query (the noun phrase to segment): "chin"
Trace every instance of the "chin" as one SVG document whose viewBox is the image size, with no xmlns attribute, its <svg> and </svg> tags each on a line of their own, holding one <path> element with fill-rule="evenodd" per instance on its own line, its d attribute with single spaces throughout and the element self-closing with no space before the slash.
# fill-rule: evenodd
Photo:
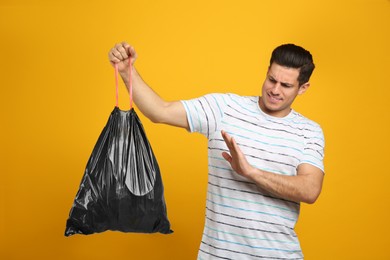
<svg viewBox="0 0 390 260">
<path fill-rule="evenodd" d="M 274 103 L 269 101 L 267 95 L 267 97 L 263 99 L 263 103 L 264 109 L 268 112 L 278 112 L 282 110 L 283 110 L 283 104 L 280 104 L 283 102 Z"/>
<path fill-rule="evenodd" d="M 281 108 L 282 106 L 278 104 L 268 103 L 266 103 L 265 106 L 267 110 L 275 112 L 282 110 Z"/>
</svg>

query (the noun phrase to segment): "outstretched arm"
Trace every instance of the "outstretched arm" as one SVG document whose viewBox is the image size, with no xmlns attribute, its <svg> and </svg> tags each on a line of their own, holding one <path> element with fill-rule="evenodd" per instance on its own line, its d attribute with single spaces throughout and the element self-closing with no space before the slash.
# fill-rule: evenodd
<svg viewBox="0 0 390 260">
<path fill-rule="evenodd" d="M 242 176 L 252 180 L 259 187 L 279 197 L 289 200 L 298 202 L 313 203 L 315 202 L 321 192 L 324 174 L 320 169 L 309 164 L 301 164 L 298 168 L 296 176 L 286 176 L 265 171 L 255 168 L 249 164 L 246 158 L 235 141 L 233 137 L 229 136 L 226 132 L 222 131 L 222 135 L 229 149 L 230 153 L 223 152 L 222 155 L 231 165 L 234 171 Z"/>
<path fill-rule="evenodd" d="M 177 101 L 169 102 L 163 99 L 151 88 L 144 81 L 133 65 L 132 70 L 133 99 L 140 111 L 153 122 L 158 123 L 162 123 L 184 128 L 188 130 L 189 128 L 185 110 L 181 102 Z M 116 64 L 118 65 L 118 70 L 125 85 L 129 90 L 129 58 L 132 65 L 134 63 L 137 57 L 137 53 L 135 52 L 134 48 L 125 42 L 122 43 L 117 44 L 108 52 L 109 60 L 113 66 Z"/>
</svg>

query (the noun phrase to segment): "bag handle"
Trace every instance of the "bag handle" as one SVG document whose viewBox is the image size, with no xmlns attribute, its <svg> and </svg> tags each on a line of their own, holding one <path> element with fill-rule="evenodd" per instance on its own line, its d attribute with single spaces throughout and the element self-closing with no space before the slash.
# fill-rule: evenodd
<svg viewBox="0 0 390 260">
<path fill-rule="evenodd" d="M 132 79 L 132 68 L 131 57 L 129 57 L 129 93 L 130 111 L 133 107 L 133 103 Z M 119 75 L 118 69 L 118 65 L 116 62 L 114 66 L 115 68 L 115 77 L 116 95 L 116 107 L 120 108 L 119 107 L 119 103 L 118 99 L 119 95 L 119 89 L 118 84 L 119 86 L 118 73 Z"/>
</svg>

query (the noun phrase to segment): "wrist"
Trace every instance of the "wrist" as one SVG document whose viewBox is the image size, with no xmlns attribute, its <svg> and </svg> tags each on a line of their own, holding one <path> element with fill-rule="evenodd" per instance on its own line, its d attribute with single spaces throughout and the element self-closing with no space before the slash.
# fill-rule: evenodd
<svg viewBox="0 0 390 260">
<path fill-rule="evenodd" d="M 128 66 L 125 70 L 119 71 L 119 73 L 122 79 L 126 85 L 129 83 L 130 74 L 129 72 L 129 68 Z M 133 65 L 132 67 L 132 72 L 131 70 L 132 75 L 134 75 L 136 71 Z"/>
<path fill-rule="evenodd" d="M 248 170 L 246 172 L 246 177 L 251 180 L 254 181 L 259 174 L 261 174 L 261 170 L 258 169 L 252 166 L 250 166 Z"/>
</svg>

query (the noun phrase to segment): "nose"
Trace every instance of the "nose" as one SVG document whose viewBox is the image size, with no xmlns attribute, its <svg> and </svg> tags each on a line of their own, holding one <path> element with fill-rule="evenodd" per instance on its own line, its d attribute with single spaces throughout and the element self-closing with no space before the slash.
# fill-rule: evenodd
<svg viewBox="0 0 390 260">
<path fill-rule="evenodd" d="M 280 90 L 281 86 L 279 82 L 277 82 L 272 86 L 271 90 L 271 94 L 274 95 L 278 95 L 280 94 Z"/>
</svg>

